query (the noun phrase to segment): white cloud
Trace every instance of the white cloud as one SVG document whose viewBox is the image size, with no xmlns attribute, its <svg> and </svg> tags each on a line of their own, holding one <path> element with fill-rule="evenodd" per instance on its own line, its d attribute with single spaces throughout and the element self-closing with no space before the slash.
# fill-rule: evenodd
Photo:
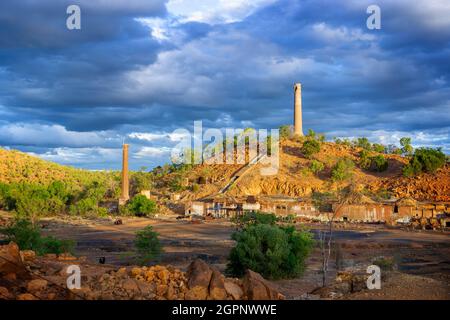
<svg viewBox="0 0 450 320">
<path fill-rule="evenodd" d="M 135 153 L 133 155 L 134 158 L 141 159 L 152 159 L 160 157 L 164 157 L 170 155 L 171 149 L 172 148 L 166 147 L 143 147 Z"/>
<path fill-rule="evenodd" d="M 321 23 L 317 23 L 311 26 L 312 31 L 316 38 L 321 39 L 327 42 L 336 43 L 342 42 L 363 41 L 373 41 L 376 37 L 372 34 L 365 33 L 360 29 L 352 28 L 348 28 L 343 26 L 339 27 L 329 27 L 326 23 L 322 22 Z"/>
<path fill-rule="evenodd" d="M 120 166 L 122 154 L 121 149 L 105 148 L 96 147 L 90 148 L 74 148 L 63 147 L 59 148 L 55 148 L 42 154 L 29 153 L 46 160 L 69 165 L 80 165 L 78 164 L 87 165 L 97 164 L 104 165 L 105 170 L 110 163 L 115 162 L 117 163 L 115 167 Z"/>
<path fill-rule="evenodd" d="M 167 4 L 167 8 L 170 14 L 180 17 L 181 22 L 187 22 L 191 21 L 200 22 L 211 24 L 219 24 L 236 22 L 241 21 L 262 7 L 269 5 L 278 1 L 279 0 L 170 0 Z"/>
<path fill-rule="evenodd" d="M 70 131 L 60 125 L 24 124 L 26 123 L 16 123 L 12 124 L 0 125 L 0 140 L 7 142 L 11 145 L 40 146 L 59 146 L 82 147 L 99 145 L 105 143 L 108 133 L 103 131 L 97 132 L 82 132 Z"/>
<path fill-rule="evenodd" d="M 134 132 L 127 135 L 131 138 L 138 139 L 138 140 L 151 141 L 160 140 L 166 138 L 167 138 L 167 134 L 151 133 L 142 133 Z"/>
</svg>

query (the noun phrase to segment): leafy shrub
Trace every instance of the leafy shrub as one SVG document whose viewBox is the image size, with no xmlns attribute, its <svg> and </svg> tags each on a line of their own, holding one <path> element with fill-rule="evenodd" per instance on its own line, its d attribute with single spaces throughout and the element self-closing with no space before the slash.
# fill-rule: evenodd
<svg viewBox="0 0 450 320">
<path fill-rule="evenodd" d="M 373 144 L 372 145 L 372 150 L 379 153 L 385 153 L 386 149 L 386 147 L 384 145 L 375 143 Z"/>
<path fill-rule="evenodd" d="M 367 150 L 371 150 L 371 146 L 372 148 L 370 141 L 365 137 L 361 137 L 359 138 L 358 138 L 354 141 L 354 145 L 363 149 Z"/>
<path fill-rule="evenodd" d="M 291 126 L 289 125 L 283 125 L 279 127 L 279 137 L 282 138 L 290 138 L 291 134 Z"/>
<path fill-rule="evenodd" d="M 134 243 L 136 248 L 139 260 L 140 263 L 144 264 L 158 257 L 162 252 L 162 247 L 158 238 L 158 233 L 154 232 L 152 226 L 147 226 L 142 230 L 136 231 L 135 241 Z"/>
<path fill-rule="evenodd" d="M 366 150 L 361 150 L 359 154 L 359 160 L 358 165 L 359 163 L 360 168 L 365 169 L 369 169 L 371 165 L 371 160 L 369 157 L 369 152 Z"/>
<path fill-rule="evenodd" d="M 40 228 L 32 224 L 29 220 L 19 219 L 14 222 L 14 224 L 8 227 L 0 229 L 0 232 L 6 236 L 7 241 L 12 241 L 16 243 L 21 250 L 33 250 L 39 255 L 43 255 L 49 253 L 59 254 L 72 251 L 74 245 L 73 241 L 67 240 L 60 240 L 53 237 L 41 237 Z"/>
<path fill-rule="evenodd" d="M 312 129 L 308 129 L 308 134 L 307 132 L 306 137 L 312 140 L 315 140 L 316 136 L 316 132 Z"/>
<path fill-rule="evenodd" d="M 152 200 L 149 199 L 143 195 L 137 195 L 129 202 L 128 207 L 129 211 L 135 215 L 138 216 L 147 216 L 152 215 L 156 212 L 157 208 L 156 203 Z"/>
<path fill-rule="evenodd" d="M 403 173 L 405 176 L 409 177 L 422 173 L 420 172 L 434 173 L 438 169 L 444 165 L 446 161 L 446 157 L 444 153 L 442 153 L 441 149 L 425 148 L 416 149 L 410 161 L 403 169 Z"/>
<path fill-rule="evenodd" d="M 312 160 L 309 168 L 310 168 L 311 171 L 316 174 L 324 169 L 324 164 L 321 162 L 316 160 Z"/>
<path fill-rule="evenodd" d="M 370 160 L 370 169 L 373 171 L 382 172 L 388 169 L 388 161 L 381 155 L 376 155 L 378 156 L 371 157 Z"/>
<path fill-rule="evenodd" d="M 311 158 L 312 155 L 319 152 L 320 150 L 320 144 L 318 141 L 314 140 L 306 140 L 303 144 L 301 151 L 304 155 L 305 157 L 310 158 Z"/>
<path fill-rule="evenodd" d="M 297 232 L 293 226 L 285 227 L 279 227 L 274 225 L 264 224 L 258 224 L 249 226 L 242 231 L 234 233 L 232 237 L 237 243 L 235 247 L 231 250 L 227 267 L 227 272 L 234 276 L 241 277 L 246 269 L 250 269 L 261 274 L 266 278 L 276 279 L 283 278 L 291 278 L 296 277 L 302 274 L 305 268 L 305 261 L 312 248 L 313 241 L 311 233 L 305 231 Z"/>
<path fill-rule="evenodd" d="M 326 138 L 325 134 L 321 133 L 322 134 L 318 134 L 317 137 L 317 141 L 321 142 L 321 143 L 325 142 Z"/>
<path fill-rule="evenodd" d="M 354 165 L 353 161 L 347 158 L 340 158 L 332 169 L 331 173 L 331 177 L 333 181 L 340 181 L 348 179 L 352 176 L 354 167 Z"/>
<path fill-rule="evenodd" d="M 258 211 L 253 211 L 255 212 L 250 212 L 246 213 L 241 217 L 239 222 L 245 226 L 259 224 L 268 224 L 273 225 L 276 223 L 277 219 L 276 215 L 272 213 L 266 213 Z"/>
<path fill-rule="evenodd" d="M 181 175 L 175 175 L 171 180 L 169 183 L 169 187 L 172 192 L 178 192 L 183 190 L 184 189 L 182 185 L 182 179 Z"/>
<path fill-rule="evenodd" d="M 99 209 L 97 200 L 94 198 L 85 198 L 80 200 L 75 204 L 70 206 L 70 207 L 69 211 L 71 215 L 88 216 L 92 216 L 97 215 Z"/>
<path fill-rule="evenodd" d="M 377 266 L 380 267 L 381 270 L 386 271 L 390 271 L 394 270 L 395 266 L 395 262 L 394 259 L 390 258 L 381 257 L 372 261 L 372 264 Z"/>
</svg>

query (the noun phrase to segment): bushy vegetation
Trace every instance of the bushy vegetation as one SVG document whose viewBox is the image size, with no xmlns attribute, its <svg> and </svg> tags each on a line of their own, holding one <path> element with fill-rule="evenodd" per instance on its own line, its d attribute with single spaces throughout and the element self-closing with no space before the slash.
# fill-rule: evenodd
<svg viewBox="0 0 450 320">
<path fill-rule="evenodd" d="M 337 162 L 333 167 L 331 171 L 331 177 L 333 181 L 342 181 L 350 178 L 353 174 L 353 170 L 355 166 L 352 160 L 351 160 L 347 158 L 342 158 L 337 161 Z"/>
<path fill-rule="evenodd" d="M 144 190 L 151 190 L 153 187 L 153 176 L 150 172 L 146 172 L 147 168 L 142 166 L 138 172 L 134 172 L 131 176 L 130 183 L 133 187 L 133 189 L 134 193 L 138 193 Z"/>
<path fill-rule="evenodd" d="M 38 226 L 34 225 L 28 220 L 22 219 L 17 219 L 11 226 L 0 229 L 0 233 L 6 236 L 6 240 L 15 242 L 21 250 L 34 250 L 38 255 L 42 255 L 50 253 L 59 254 L 72 251 L 74 245 L 73 241 L 67 240 L 60 240 L 50 236 L 48 237 L 43 237 Z"/>
<path fill-rule="evenodd" d="M 312 160 L 310 165 L 309 168 L 314 174 L 316 174 L 323 170 L 324 170 L 325 165 L 321 162 L 316 160 Z"/>
<path fill-rule="evenodd" d="M 370 170 L 380 172 L 387 170 L 388 166 L 388 162 L 386 158 L 385 157 L 381 155 L 378 155 L 370 158 L 371 162 L 370 166 Z"/>
<path fill-rule="evenodd" d="M 276 215 L 272 213 L 268 213 L 257 211 L 253 211 L 255 212 L 249 212 L 238 218 L 237 222 L 246 227 L 246 226 L 260 224 L 268 224 L 273 225 L 276 223 L 277 219 Z"/>
<path fill-rule="evenodd" d="M 227 271 L 230 275 L 241 277 L 247 268 L 262 274 L 265 278 L 275 279 L 296 277 L 302 274 L 305 268 L 305 261 L 312 248 L 313 242 L 311 233 L 306 231 L 296 231 L 293 226 L 283 227 L 279 227 L 275 225 L 259 223 L 247 226 L 244 230 L 234 233 L 232 237 L 237 243 L 235 247 L 231 250 L 227 267 Z"/>
<path fill-rule="evenodd" d="M 138 195 L 131 199 L 131 200 L 127 205 L 129 212 L 137 216 L 148 216 L 153 215 L 155 214 L 157 210 L 157 206 L 155 201 L 148 199 L 146 196 L 142 195 Z"/>
<path fill-rule="evenodd" d="M 154 232 L 152 226 L 148 226 L 143 229 L 136 232 L 135 241 L 134 243 L 136 248 L 137 252 L 138 259 L 140 264 L 145 264 L 159 257 L 162 252 L 162 246 L 158 238 L 158 233 Z"/>
<path fill-rule="evenodd" d="M 410 155 L 413 153 L 413 148 L 411 144 L 411 138 L 407 137 L 404 137 L 400 139 L 401 150 L 403 154 Z"/>
<path fill-rule="evenodd" d="M 362 150 L 359 155 L 359 160 L 358 165 L 359 163 L 360 168 L 368 170 L 373 171 L 381 172 L 387 170 L 388 166 L 388 162 L 387 160 L 383 155 L 369 156 L 369 152 L 365 150 Z"/>
<path fill-rule="evenodd" d="M 411 177 L 418 174 L 423 173 L 421 172 L 433 173 L 444 165 L 446 161 L 446 157 L 444 153 L 440 149 L 426 148 L 417 148 L 414 153 L 408 164 L 404 166 L 403 171 L 403 175 L 407 177 Z"/>
<path fill-rule="evenodd" d="M 372 149 L 374 152 L 381 153 L 386 153 L 386 147 L 384 145 L 375 143 L 373 144 L 372 145 Z"/>
<path fill-rule="evenodd" d="M 290 125 L 283 125 L 279 127 L 279 137 L 282 138 L 286 138 L 284 139 L 290 138 L 292 133 L 292 129 Z"/>
<path fill-rule="evenodd" d="M 306 140 L 303 144 L 301 151 L 306 158 L 311 158 L 312 156 L 320 151 L 320 144 L 318 141 L 314 140 L 310 139 L 312 140 Z"/>
<path fill-rule="evenodd" d="M 354 142 L 353 141 L 354 146 L 359 147 L 366 150 L 371 150 L 372 148 L 372 146 L 369 140 L 365 137 L 362 137 L 355 139 Z"/>
</svg>

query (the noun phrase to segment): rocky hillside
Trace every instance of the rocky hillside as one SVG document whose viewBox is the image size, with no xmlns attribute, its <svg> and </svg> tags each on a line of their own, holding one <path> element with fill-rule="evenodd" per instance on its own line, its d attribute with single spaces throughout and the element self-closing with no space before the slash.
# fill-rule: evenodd
<svg viewBox="0 0 450 320">
<path fill-rule="evenodd" d="M 371 156 L 382 155 L 388 162 L 387 170 L 379 172 L 363 169 L 358 165 L 361 148 L 328 142 L 322 142 L 320 151 L 309 159 L 303 155 L 301 149 L 303 143 L 287 139 L 280 142 L 280 167 L 278 173 L 272 176 L 264 176 L 260 174 L 261 163 L 255 166 L 226 193 L 232 196 L 261 195 L 283 195 L 295 197 L 309 197 L 313 191 L 329 191 L 347 185 L 351 182 L 363 187 L 367 192 L 375 196 L 388 195 L 396 197 L 411 196 L 417 200 L 432 201 L 450 201 L 450 164 L 445 165 L 434 174 L 422 174 L 412 178 L 403 177 L 402 172 L 403 166 L 408 163 L 409 159 L 399 155 L 370 152 Z M 234 173 L 243 166 L 237 165 L 199 165 L 187 173 L 185 177 L 194 183 L 202 177 L 207 178 L 209 182 L 201 187 L 195 194 L 189 191 L 182 193 L 185 199 L 199 198 L 216 193 L 231 179 Z M 351 159 L 355 164 L 352 177 L 341 182 L 332 182 L 331 175 L 331 170 L 338 160 L 344 158 Z M 324 169 L 315 174 L 310 169 L 313 160 L 323 163 Z"/>
</svg>

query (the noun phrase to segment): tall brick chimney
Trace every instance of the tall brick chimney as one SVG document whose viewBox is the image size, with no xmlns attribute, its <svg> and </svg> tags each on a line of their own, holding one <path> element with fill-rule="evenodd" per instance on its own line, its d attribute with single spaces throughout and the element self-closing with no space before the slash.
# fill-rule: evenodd
<svg viewBox="0 0 450 320">
<path fill-rule="evenodd" d="M 295 85 L 294 83 L 294 135 L 301 136 L 303 136 L 302 121 L 302 104 L 301 89 L 301 85 L 300 83 L 296 83 Z"/>
<path fill-rule="evenodd" d="M 123 149 L 122 170 L 122 181 L 121 192 L 121 196 L 119 200 L 119 204 L 123 204 L 127 202 L 129 199 L 129 186 L 128 165 L 128 149 L 129 145 L 127 144 L 123 144 Z"/>
</svg>

